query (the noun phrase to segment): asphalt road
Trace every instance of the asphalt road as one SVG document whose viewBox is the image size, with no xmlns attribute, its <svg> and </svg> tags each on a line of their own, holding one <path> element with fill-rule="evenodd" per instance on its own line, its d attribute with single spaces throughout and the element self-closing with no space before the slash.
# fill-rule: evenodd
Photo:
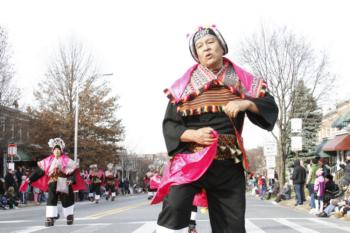
<svg viewBox="0 0 350 233">
<path fill-rule="evenodd" d="M 156 219 L 162 205 L 150 206 L 146 195 L 136 195 L 125 197 L 117 197 L 116 201 L 112 202 L 103 200 L 98 204 L 87 202 L 76 203 L 75 222 L 73 226 L 67 226 L 65 219 L 61 218 L 55 222 L 55 226 L 49 228 L 44 226 L 45 206 L 36 206 L 21 208 L 13 210 L 0 210 L 0 233 L 29 233 L 33 232 L 40 233 L 99 233 L 155 233 Z M 322 218 L 318 218 L 303 211 L 274 204 L 268 201 L 262 201 L 254 197 L 247 195 L 247 201 L 246 224 L 247 233 L 293 233 L 297 232 L 308 233 L 341 233 L 350 232 L 350 222 L 338 219 Z M 208 220 L 208 214 L 198 214 L 197 227 L 199 233 L 211 233 L 210 224 Z"/>
</svg>

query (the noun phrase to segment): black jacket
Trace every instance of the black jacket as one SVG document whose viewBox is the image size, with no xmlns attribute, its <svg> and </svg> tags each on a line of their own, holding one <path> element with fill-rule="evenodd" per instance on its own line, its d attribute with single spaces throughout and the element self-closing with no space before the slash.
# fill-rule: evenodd
<svg viewBox="0 0 350 233">
<path fill-rule="evenodd" d="M 306 180 L 306 172 L 305 168 L 300 165 L 300 160 L 295 160 L 294 163 L 294 170 L 291 179 L 293 180 L 293 184 L 304 184 Z"/>
<path fill-rule="evenodd" d="M 344 176 L 342 180 L 343 182 L 343 184 L 348 185 L 350 184 L 350 161 L 348 160 L 346 164 L 347 165 L 342 164 L 340 165 L 343 170 L 344 168 Z"/>
</svg>

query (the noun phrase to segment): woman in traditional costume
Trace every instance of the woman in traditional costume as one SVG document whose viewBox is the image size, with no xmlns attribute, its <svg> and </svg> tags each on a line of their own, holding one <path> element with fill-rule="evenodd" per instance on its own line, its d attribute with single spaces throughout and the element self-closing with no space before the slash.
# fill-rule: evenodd
<svg viewBox="0 0 350 233">
<path fill-rule="evenodd" d="M 50 139 L 48 144 L 52 149 L 52 154 L 44 159 L 38 162 L 38 169 L 21 185 L 21 190 L 25 190 L 29 183 L 45 192 L 48 192 L 48 196 L 46 210 L 46 217 L 45 226 L 53 226 L 55 221 L 59 216 L 57 204 L 59 198 L 62 204 L 62 211 L 67 220 L 67 225 L 72 225 L 74 220 L 74 190 L 85 190 L 85 185 L 75 162 L 64 153 L 65 143 L 61 138 Z"/>
</svg>

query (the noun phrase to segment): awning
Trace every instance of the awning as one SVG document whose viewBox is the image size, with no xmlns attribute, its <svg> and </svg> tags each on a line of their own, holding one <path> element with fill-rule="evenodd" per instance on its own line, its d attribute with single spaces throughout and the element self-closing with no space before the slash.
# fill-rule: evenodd
<svg viewBox="0 0 350 233">
<path fill-rule="evenodd" d="M 319 144 L 315 147 L 315 151 L 316 157 L 324 158 L 327 157 L 327 158 L 332 156 L 336 156 L 337 155 L 333 152 L 328 152 L 328 153 L 323 151 L 322 149 L 324 146 L 324 145 L 329 141 L 325 139 L 323 140 L 322 140 L 320 144 Z"/>
<path fill-rule="evenodd" d="M 343 115 L 342 115 L 335 120 L 332 124 L 331 127 L 336 128 L 343 128 L 347 126 L 350 122 L 350 111 L 347 112 Z"/>
<path fill-rule="evenodd" d="M 335 137 L 336 138 L 330 140 L 323 146 L 322 150 L 325 151 L 343 151 L 350 150 L 350 135 L 348 134 L 342 134 L 344 135 L 339 135 Z"/>
</svg>

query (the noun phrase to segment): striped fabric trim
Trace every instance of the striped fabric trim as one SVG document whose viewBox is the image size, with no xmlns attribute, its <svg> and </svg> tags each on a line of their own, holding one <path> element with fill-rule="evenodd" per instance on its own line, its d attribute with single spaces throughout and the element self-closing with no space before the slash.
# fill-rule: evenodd
<svg viewBox="0 0 350 233">
<path fill-rule="evenodd" d="M 230 101 L 236 100 L 241 98 L 238 96 L 233 94 L 230 90 L 225 87 L 221 86 L 217 86 L 207 90 L 192 100 L 185 102 L 177 107 L 177 111 L 183 116 L 198 115 L 202 113 L 211 112 L 223 112 L 225 105 Z"/>
</svg>

